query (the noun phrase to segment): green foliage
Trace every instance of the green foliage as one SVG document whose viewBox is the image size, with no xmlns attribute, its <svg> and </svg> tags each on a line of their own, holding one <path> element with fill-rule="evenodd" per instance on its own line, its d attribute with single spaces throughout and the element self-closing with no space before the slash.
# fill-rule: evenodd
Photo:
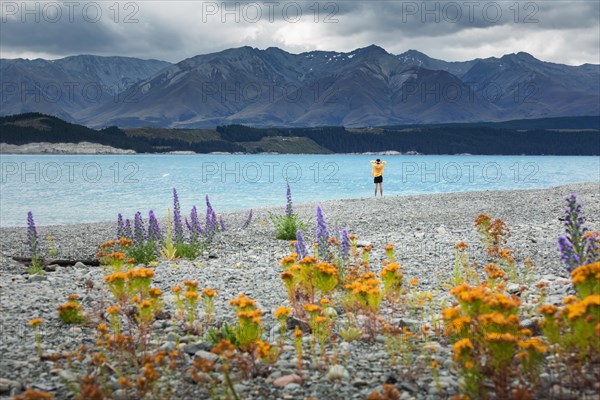
<svg viewBox="0 0 600 400">
<path fill-rule="evenodd" d="M 126 253 L 128 258 L 134 258 L 136 263 L 147 264 L 153 261 L 157 261 L 157 246 L 155 242 L 151 241 L 147 241 L 140 245 L 136 246 L 132 246 L 127 249 Z"/>
<path fill-rule="evenodd" d="M 236 348 L 239 344 L 233 327 L 227 323 L 224 323 L 220 329 L 215 327 L 210 328 L 207 334 L 207 340 L 214 345 L 218 344 L 222 340 L 226 340 L 233 344 Z"/>
<path fill-rule="evenodd" d="M 377 128 L 347 129 L 343 127 L 295 128 L 253 128 L 240 125 L 218 126 L 214 135 L 205 134 L 208 140 L 193 141 L 192 131 L 163 129 L 147 133 L 143 129 L 125 130 L 112 126 L 99 131 L 38 113 L 27 113 L 11 116 L 0 117 L 0 127 L 3 142 L 18 145 L 38 141 L 42 133 L 46 142 L 56 143 L 61 142 L 75 143 L 87 141 L 140 152 L 190 151 L 205 153 L 217 151 L 240 152 L 247 151 L 249 142 L 261 142 L 266 138 L 275 143 L 279 137 L 307 138 L 316 144 L 315 149 L 341 153 L 394 150 L 402 152 L 415 151 L 424 154 L 453 154 L 470 153 L 474 154 L 539 155 L 598 155 L 599 142 L 598 133 L 590 129 L 598 129 L 598 117 L 574 117 L 541 119 L 495 123 L 438 124 L 431 125 L 395 126 Z M 297 146 L 306 145 L 308 141 L 299 141 Z M 262 149 L 249 147 L 249 151 L 258 151 Z M 562 132 L 555 129 L 570 129 L 570 132 Z"/>
<path fill-rule="evenodd" d="M 42 261 L 37 257 L 33 257 L 29 266 L 26 272 L 30 275 L 44 275 L 45 273 Z"/>
<path fill-rule="evenodd" d="M 204 250 L 207 246 L 203 242 L 191 243 L 179 242 L 175 244 L 175 247 L 177 256 L 191 260 L 196 259 Z"/>
<path fill-rule="evenodd" d="M 80 324 L 85 321 L 85 317 L 83 313 L 81 304 L 77 301 L 69 301 L 62 305 L 57 308 L 61 321 L 66 324 Z"/>
<path fill-rule="evenodd" d="M 171 218 L 171 212 L 168 208 L 167 217 L 167 236 L 164 244 L 160 252 L 161 257 L 166 260 L 173 260 L 177 258 L 177 251 L 173 242 L 173 236 Z"/>
<path fill-rule="evenodd" d="M 283 240 L 296 240 L 296 234 L 298 230 L 304 231 L 308 225 L 303 221 L 301 220 L 299 216 L 295 214 L 290 216 L 285 215 L 281 216 L 277 216 L 269 213 L 269 217 L 275 226 L 276 230 L 276 239 Z"/>
<path fill-rule="evenodd" d="M 293 128 L 252 128 L 240 125 L 218 126 L 217 130 L 224 139 L 240 142 L 248 140 L 257 141 L 267 137 L 305 137 L 311 139 L 320 146 L 335 153 L 376 152 L 391 150 L 402 152 L 416 151 L 422 154 L 454 154 L 469 153 L 473 154 L 538 155 L 598 155 L 599 139 L 597 132 L 585 130 L 597 128 L 597 117 L 579 117 L 575 120 L 565 121 L 561 118 L 534 120 L 527 123 L 515 121 L 511 124 L 476 123 L 421 125 L 384 127 L 374 130 L 370 128 L 347 129 L 343 127 Z M 566 126 L 580 131 L 564 132 L 553 130 L 558 126 Z"/>
</svg>

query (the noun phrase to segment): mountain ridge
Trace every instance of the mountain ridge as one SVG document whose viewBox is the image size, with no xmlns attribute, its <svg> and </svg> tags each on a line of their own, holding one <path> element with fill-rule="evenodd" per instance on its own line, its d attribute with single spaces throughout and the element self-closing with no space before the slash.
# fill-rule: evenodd
<svg viewBox="0 0 600 400">
<path fill-rule="evenodd" d="M 246 46 L 190 57 L 174 64 L 151 60 L 138 60 L 147 68 L 135 67 L 138 59 L 123 57 L 118 61 L 134 63 L 128 67 L 129 75 L 124 78 L 111 70 L 110 58 L 85 55 L 68 57 L 58 60 L 62 65 L 56 76 L 46 77 L 42 66 L 47 60 L 40 59 L 31 61 L 30 71 L 21 72 L 27 83 L 39 76 L 40 81 L 73 79 L 79 70 L 83 81 L 99 82 L 106 93 L 102 101 L 91 103 L 76 97 L 62 103 L 41 101 L 37 104 L 4 101 L 7 96 L 2 92 L 1 115 L 32 111 L 43 112 L 93 127 L 115 125 L 126 127 L 208 128 L 226 124 L 243 124 L 255 126 L 317 126 L 340 125 L 351 127 L 403 124 L 499 121 L 521 118 L 561 117 L 597 114 L 600 107 L 600 65 L 588 64 L 573 66 L 544 62 L 525 52 L 519 52 L 496 57 L 453 62 L 435 59 L 414 49 L 395 56 L 375 44 L 348 52 L 314 51 L 293 54 L 276 47 L 261 49 Z M 0 63 L 3 79 L 11 61 L 3 59 Z M 83 62 L 88 56 L 103 61 L 96 64 Z M 108 93 L 107 83 L 121 89 L 116 93 Z M 12 71 L 11 81 L 19 81 L 18 72 Z"/>
</svg>

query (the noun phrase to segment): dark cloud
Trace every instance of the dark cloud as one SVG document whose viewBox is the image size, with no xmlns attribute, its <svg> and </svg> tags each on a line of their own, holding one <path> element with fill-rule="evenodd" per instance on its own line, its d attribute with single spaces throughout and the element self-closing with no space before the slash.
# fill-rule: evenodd
<svg viewBox="0 0 600 400">
<path fill-rule="evenodd" d="M 282 1 L 275 3 L 244 1 L 211 2 L 154 0 L 133 2 L 77 2 L 72 10 L 62 2 L 1 2 L 0 51 L 3 57 L 33 56 L 58 57 L 84 53 L 165 59 L 174 62 L 199 54 L 246 45 L 262 48 L 277 46 L 292 52 L 322 49 L 345 51 L 375 43 L 394 53 L 414 48 L 434 57 L 456 60 L 500 55 L 525 50 L 544 60 L 576 64 L 586 62 L 597 63 L 599 58 L 600 2 L 596 1 L 395 1 Z M 62 15 L 55 15 L 58 6 Z M 25 13 L 23 3 L 28 10 L 33 12 Z"/>
</svg>

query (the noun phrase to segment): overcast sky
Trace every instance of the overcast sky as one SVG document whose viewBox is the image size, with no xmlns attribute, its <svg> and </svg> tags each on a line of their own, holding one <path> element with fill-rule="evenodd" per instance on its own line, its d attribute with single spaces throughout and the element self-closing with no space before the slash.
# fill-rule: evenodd
<svg viewBox="0 0 600 400">
<path fill-rule="evenodd" d="M 245 45 L 261 48 L 276 46 L 293 53 L 315 50 L 349 51 L 375 43 L 395 55 L 412 48 L 433 57 L 451 61 L 459 61 L 525 51 L 542 60 L 575 65 L 586 63 L 600 63 L 600 2 L 596 0 L 546 1 L 387 1 L 255 1 L 223 2 L 193 1 L 87 1 L 27 2 L 2 0 L 1 4 L 0 53 L 1 58 L 57 58 L 78 54 L 113 55 L 160 59 L 175 62 L 197 55 Z"/>
</svg>

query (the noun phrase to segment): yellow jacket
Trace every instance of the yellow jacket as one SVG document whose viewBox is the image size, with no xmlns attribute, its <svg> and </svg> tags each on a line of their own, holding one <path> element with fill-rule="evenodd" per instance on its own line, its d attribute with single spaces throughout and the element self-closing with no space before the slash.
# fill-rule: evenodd
<svg viewBox="0 0 600 400">
<path fill-rule="evenodd" d="M 372 175 L 373 177 L 377 177 L 382 176 L 384 171 L 384 167 L 387 163 L 386 161 L 382 161 L 378 164 L 374 161 L 370 161 L 370 162 L 372 166 Z"/>
</svg>

